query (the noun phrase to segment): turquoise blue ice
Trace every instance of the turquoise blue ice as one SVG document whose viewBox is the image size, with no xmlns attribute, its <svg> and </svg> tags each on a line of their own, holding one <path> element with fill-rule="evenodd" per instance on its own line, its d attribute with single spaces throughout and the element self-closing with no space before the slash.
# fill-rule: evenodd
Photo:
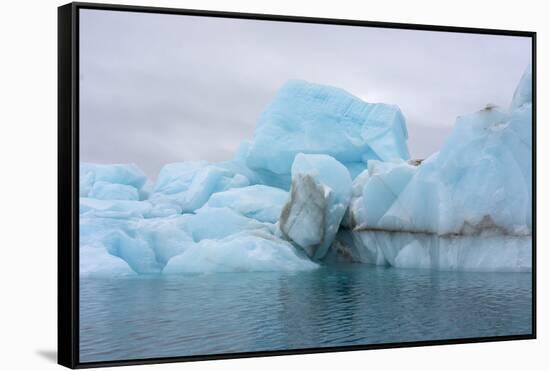
<svg viewBox="0 0 550 371">
<path fill-rule="evenodd" d="M 261 172 L 265 177 L 267 183 L 279 184 L 280 179 L 289 179 L 292 165 L 297 154 L 323 154 L 330 155 L 348 168 L 353 177 L 367 166 L 368 160 L 375 159 L 383 160 L 408 159 L 409 155 L 406 141 L 408 136 L 404 116 L 396 105 L 366 103 L 341 89 L 292 79 L 281 88 L 275 99 L 260 117 L 253 140 L 250 144 L 246 158 L 247 165 L 252 169 Z M 276 178 L 273 182 L 268 178 Z"/>
<path fill-rule="evenodd" d="M 420 163 L 409 160 L 405 117 L 396 105 L 367 103 L 341 89 L 300 81 L 288 81 L 260 118 L 253 138 L 244 141 L 232 160 L 218 163 L 190 161 L 165 165 L 153 183 L 135 164 L 80 164 L 80 272 L 82 276 L 102 276 L 247 271 L 294 271 L 315 269 L 333 260 L 438 270 L 527 271 L 531 270 L 532 188 L 532 110 L 531 75 L 529 67 L 518 85 L 509 108 L 486 107 L 477 112 L 458 117 L 453 130 L 441 150 Z"/>
</svg>

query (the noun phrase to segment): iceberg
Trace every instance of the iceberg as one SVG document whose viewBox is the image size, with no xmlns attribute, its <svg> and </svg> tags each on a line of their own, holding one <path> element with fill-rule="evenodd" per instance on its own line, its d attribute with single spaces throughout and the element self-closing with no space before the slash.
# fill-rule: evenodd
<svg viewBox="0 0 550 371">
<path fill-rule="evenodd" d="M 138 189 L 132 186 L 121 184 L 115 184 L 103 181 L 99 181 L 94 183 L 90 190 L 88 195 L 90 198 L 106 200 L 129 200 L 138 201 L 140 197 Z"/>
<path fill-rule="evenodd" d="M 291 244 L 280 237 L 276 222 L 287 196 L 285 191 L 264 186 L 240 188 L 237 192 L 221 192 L 219 196 L 193 213 L 169 213 L 153 215 L 156 205 L 148 201 L 108 200 L 80 198 L 80 250 L 83 261 L 80 272 L 83 277 L 204 272 L 257 271 L 276 270 L 306 270 L 318 267 Z M 261 194 L 271 194 L 270 198 L 262 199 Z M 272 215 L 275 210 L 277 217 Z"/>
<path fill-rule="evenodd" d="M 263 222 L 276 223 L 279 219 L 282 209 L 285 204 L 289 193 L 278 188 L 261 185 L 247 186 L 249 187 L 235 188 L 213 194 L 205 205 L 205 207 L 214 208 L 228 208 L 238 213 L 243 216 Z"/>
<path fill-rule="evenodd" d="M 143 217 L 149 213 L 152 208 L 152 204 L 146 201 L 120 200 L 104 200 L 85 197 L 80 197 L 79 204 L 80 217 L 100 217 L 124 219 L 139 217 Z"/>
<path fill-rule="evenodd" d="M 233 159 L 224 162 L 188 161 L 164 165 L 154 183 L 134 164 L 80 164 L 80 276 L 114 276 L 316 269 L 321 264 L 352 262 L 408 268 L 473 271 L 530 271 L 532 236 L 532 75 L 529 67 L 515 90 L 509 109 L 488 106 L 477 112 L 458 117 L 454 129 L 440 150 L 423 160 L 409 160 L 405 119 L 398 106 L 364 102 L 341 89 L 299 81 L 287 82 L 260 118 L 252 141 L 243 141 Z"/>
<path fill-rule="evenodd" d="M 90 192 L 95 192 L 105 199 L 111 199 L 106 197 L 119 195 L 120 193 L 133 192 L 128 190 L 134 188 L 138 193 L 143 188 L 147 181 L 147 177 L 140 168 L 133 164 L 102 164 L 80 163 L 79 170 L 80 197 L 91 197 Z M 121 192 L 123 188 L 127 192 Z M 113 184 L 113 188 L 108 186 Z M 122 197 L 129 197 L 127 195 Z"/>
<path fill-rule="evenodd" d="M 125 260 L 109 253 L 104 246 L 81 245 L 79 252 L 79 275 L 82 277 L 106 277 L 129 276 L 136 276 L 137 274 L 128 264 Z"/>
<path fill-rule="evenodd" d="M 532 104 L 532 67 L 533 66 L 529 65 L 524 72 L 518 85 L 514 93 L 510 109 L 513 111 L 514 110 L 526 104 Z"/>
<path fill-rule="evenodd" d="M 89 217 L 93 216 L 100 217 L 124 219 L 141 217 L 142 218 L 164 217 L 177 214 L 181 214 L 181 208 L 174 204 L 166 203 L 168 204 L 158 203 L 154 204 L 147 200 L 142 201 L 128 200 L 106 200 L 83 197 L 81 197 L 79 201 L 80 214 L 81 218 L 85 216 Z"/>
<path fill-rule="evenodd" d="M 260 222 L 254 219 L 248 218 L 226 207 L 220 208 L 209 208 L 205 207 L 200 209 L 194 214 L 187 214 L 183 215 L 185 222 L 184 228 L 193 239 L 197 242 L 207 239 L 213 239 L 218 240 L 243 231 L 258 230 L 266 233 L 275 234 L 276 228 L 274 224 Z"/>
<path fill-rule="evenodd" d="M 330 252 L 331 261 L 344 262 L 354 262 L 402 268 L 429 269 L 449 271 L 514 272 L 527 272 L 531 270 L 531 236 L 515 236 L 505 235 L 491 231 L 485 231 L 479 235 L 466 235 L 458 236 L 454 235 L 442 236 L 426 233 L 384 231 L 377 230 L 358 232 L 346 230 L 341 230 Z"/>
<path fill-rule="evenodd" d="M 459 117 L 451 135 L 435 159 L 420 166 L 415 174 L 388 210 L 371 226 L 379 229 L 403 231 L 418 231 L 439 234 L 470 234 L 486 228 L 494 228 L 509 234 L 531 234 L 531 138 L 526 132 L 531 125 L 531 107 L 522 106 L 510 114 L 496 108 L 490 107 L 473 114 Z"/>
<path fill-rule="evenodd" d="M 309 175 L 298 174 L 293 179 L 291 191 L 291 196 L 281 215 L 280 226 L 282 233 L 288 238 L 304 249 L 310 257 L 314 256 L 319 246 L 323 242 L 325 233 L 325 216 L 330 190 L 326 189 L 322 184 L 317 183 L 315 179 Z"/>
<path fill-rule="evenodd" d="M 357 223 L 356 218 L 364 218 L 365 211 L 363 206 L 362 197 L 363 189 L 365 185 L 369 178 L 369 173 L 368 168 L 364 170 L 356 176 L 352 183 L 352 189 L 351 198 L 347 209 L 345 213 L 342 221 L 341 226 L 346 229 L 353 229 Z"/>
<path fill-rule="evenodd" d="M 286 83 L 280 90 L 275 99 L 259 119 L 253 141 L 249 145 L 246 155 L 246 162 L 249 168 L 262 175 L 266 185 L 289 185 L 291 168 L 297 153 L 329 155 L 345 165 L 354 177 L 365 169 L 368 160 L 376 159 L 385 161 L 410 158 L 406 142 L 408 136 L 404 117 L 398 107 L 392 105 L 367 103 L 341 89 L 295 80 Z"/>
<path fill-rule="evenodd" d="M 311 257 L 318 260 L 323 258 L 333 241 L 351 198 L 352 182 L 347 168 L 329 155 L 308 155 L 300 153 L 296 157 L 292 166 L 292 184 L 289 198 L 282 211 L 280 219 L 280 229 L 284 235 L 298 245 Z"/>
<path fill-rule="evenodd" d="M 126 264 L 133 272 L 141 274 L 159 274 L 170 258 L 181 253 L 195 242 L 184 228 L 185 221 L 182 215 L 176 215 L 171 217 L 150 219 L 136 218 L 119 219 L 108 217 L 81 217 L 80 224 L 80 241 L 81 251 L 86 249 L 86 275 L 101 275 L 113 268 L 113 274 L 120 274 L 122 263 Z M 118 259 L 108 258 L 109 255 Z"/>
<path fill-rule="evenodd" d="M 348 211 L 348 226 L 350 235 L 341 232 L 333 248 L 354 261 L 403 267 L 451 270 L 522 271 L 531 270 L 532 188 L 532 146 L 531 142 L 532 114 L 530 70 L 524 74 L 514 96 L 510 111 L 491 106 L 474 113 L 458 117 L 454 129 L 440 151 L 431 156 L 416 167 L 394 162 L 373 163 L 364 179 L 362 196 L 355 196 Z"/>
<path fill-rule="evenodd" d="M 375 226 L 379 220 L 395 202 L 415 173 L 417 168 L 404 161 L 393 161 L 383 162 L 376 160 L 371 160 L 368 164 L 368 169 L 354 184 L 354 188 L 362 186 L 361 193 L 353 198 L 353 202 L 349 210 L 349 227 L 354 228 L 358 226 Z M 359 193 L 356 189 L 355 194 Z"/>
<path fill-rule="evenodd" d="M 235 161 L 229 161 L 215 164 L 211 164 L 204 161 L 188 161 L 190 162 L 176 163 L 165 165 L 161 170 L 149 200 L 154 203 L 159 204 L 174 204 L 181 208 L 183 212 L 192 212 L 203 206 L 208 200 L 212 194 L 233 188 L 244 187 L 251 184 L 254 174 L 248 169 Z"/>
<path fill-rule="evenodd" d="M 276 237 L 269 233 L 254 230 L 233 234 L 218 240 L 207 239 L 202 241 L 169 261 L 163 272 L 164 274 L 187 273 L 234 272 L 269 271 L 295 271 L 316 269 L 317 265 L 301 254 L 289 243 Z"/>
<path fill-rule="evenodd" d="M 193 214 L 181 215 L 182 221 L 181 227 L 191 237 L 192 243 L 180 254 L 170 259 L 162 271 L 163 274 L 190 273 L 268 271 L 286 270 L 290 271 L 309 270 L 318 267 L 290 243 L 278 237 L 276 225 L 266 222 L 261 222 L 255 219 L 244 216 L 237 211 L 226 207 L 213 207 L 205 206 Z"/>
</svg>

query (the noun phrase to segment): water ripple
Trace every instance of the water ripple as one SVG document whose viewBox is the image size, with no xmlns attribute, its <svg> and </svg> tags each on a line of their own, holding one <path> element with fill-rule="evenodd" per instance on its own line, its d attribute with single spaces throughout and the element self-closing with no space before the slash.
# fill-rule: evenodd
<svg viewBox="0 0 550 371">
<path fill-rule="evenodd" d="M 112 360 L 211 354 L 349 345 L 489 336 L 527 334 L 531 332 L 531 275 L 520 273 L 467 273 L 379 268 L 361 265 L 342 267 L 325 267 L 312 272 L 288 273 L 236 273 L 115 279 L 81 279 L 80 339 L 81 362 Z"/>
</svg>

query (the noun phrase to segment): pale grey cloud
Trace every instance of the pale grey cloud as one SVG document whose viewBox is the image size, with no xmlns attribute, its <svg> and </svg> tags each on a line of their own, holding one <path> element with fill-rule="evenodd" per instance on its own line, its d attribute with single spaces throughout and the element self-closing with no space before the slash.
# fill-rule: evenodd
<svg viewBox="0 0 550 371">
<path fill-rule="evenodd" d="M 82 10 L 80 20 L 81 142 L 81 160 L 105 163 L 134 162 L 154 178 L 164 163 L 196 159 L 217 161 L 231 158 L 242 140 L 252 138 L 257 118 L 286 80 L 296 78 L 340 87 L 368 101 L 392 103 L 400 106 L 407 119 L 411 156 L 422 159 L 440 148 L 458 115 L 478 110 L 488 103 L 508 106 L 515 86 L 531 57 L 530 39 L 518 37 L 403 30 L 266 21 L 261 21 L 90 10 Z"/>
</svg>

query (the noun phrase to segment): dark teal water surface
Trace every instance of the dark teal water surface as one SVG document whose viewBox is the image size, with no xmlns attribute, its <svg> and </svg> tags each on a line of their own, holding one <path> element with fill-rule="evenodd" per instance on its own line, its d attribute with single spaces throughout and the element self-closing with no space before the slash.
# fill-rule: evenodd
<svg viewBox="0 0 550 371">
<path fill-rule="evenodd" d="M 531 273 L 465 273 L 385 268 L 360 265 L 323 267 L 309 272 L 229 273 L 106 279 L 82 278 L 80 282 L 80 340 L 81 362 L 133 359 L 336 346 L 525 334 L 531 333 Z"/>
</svg>

